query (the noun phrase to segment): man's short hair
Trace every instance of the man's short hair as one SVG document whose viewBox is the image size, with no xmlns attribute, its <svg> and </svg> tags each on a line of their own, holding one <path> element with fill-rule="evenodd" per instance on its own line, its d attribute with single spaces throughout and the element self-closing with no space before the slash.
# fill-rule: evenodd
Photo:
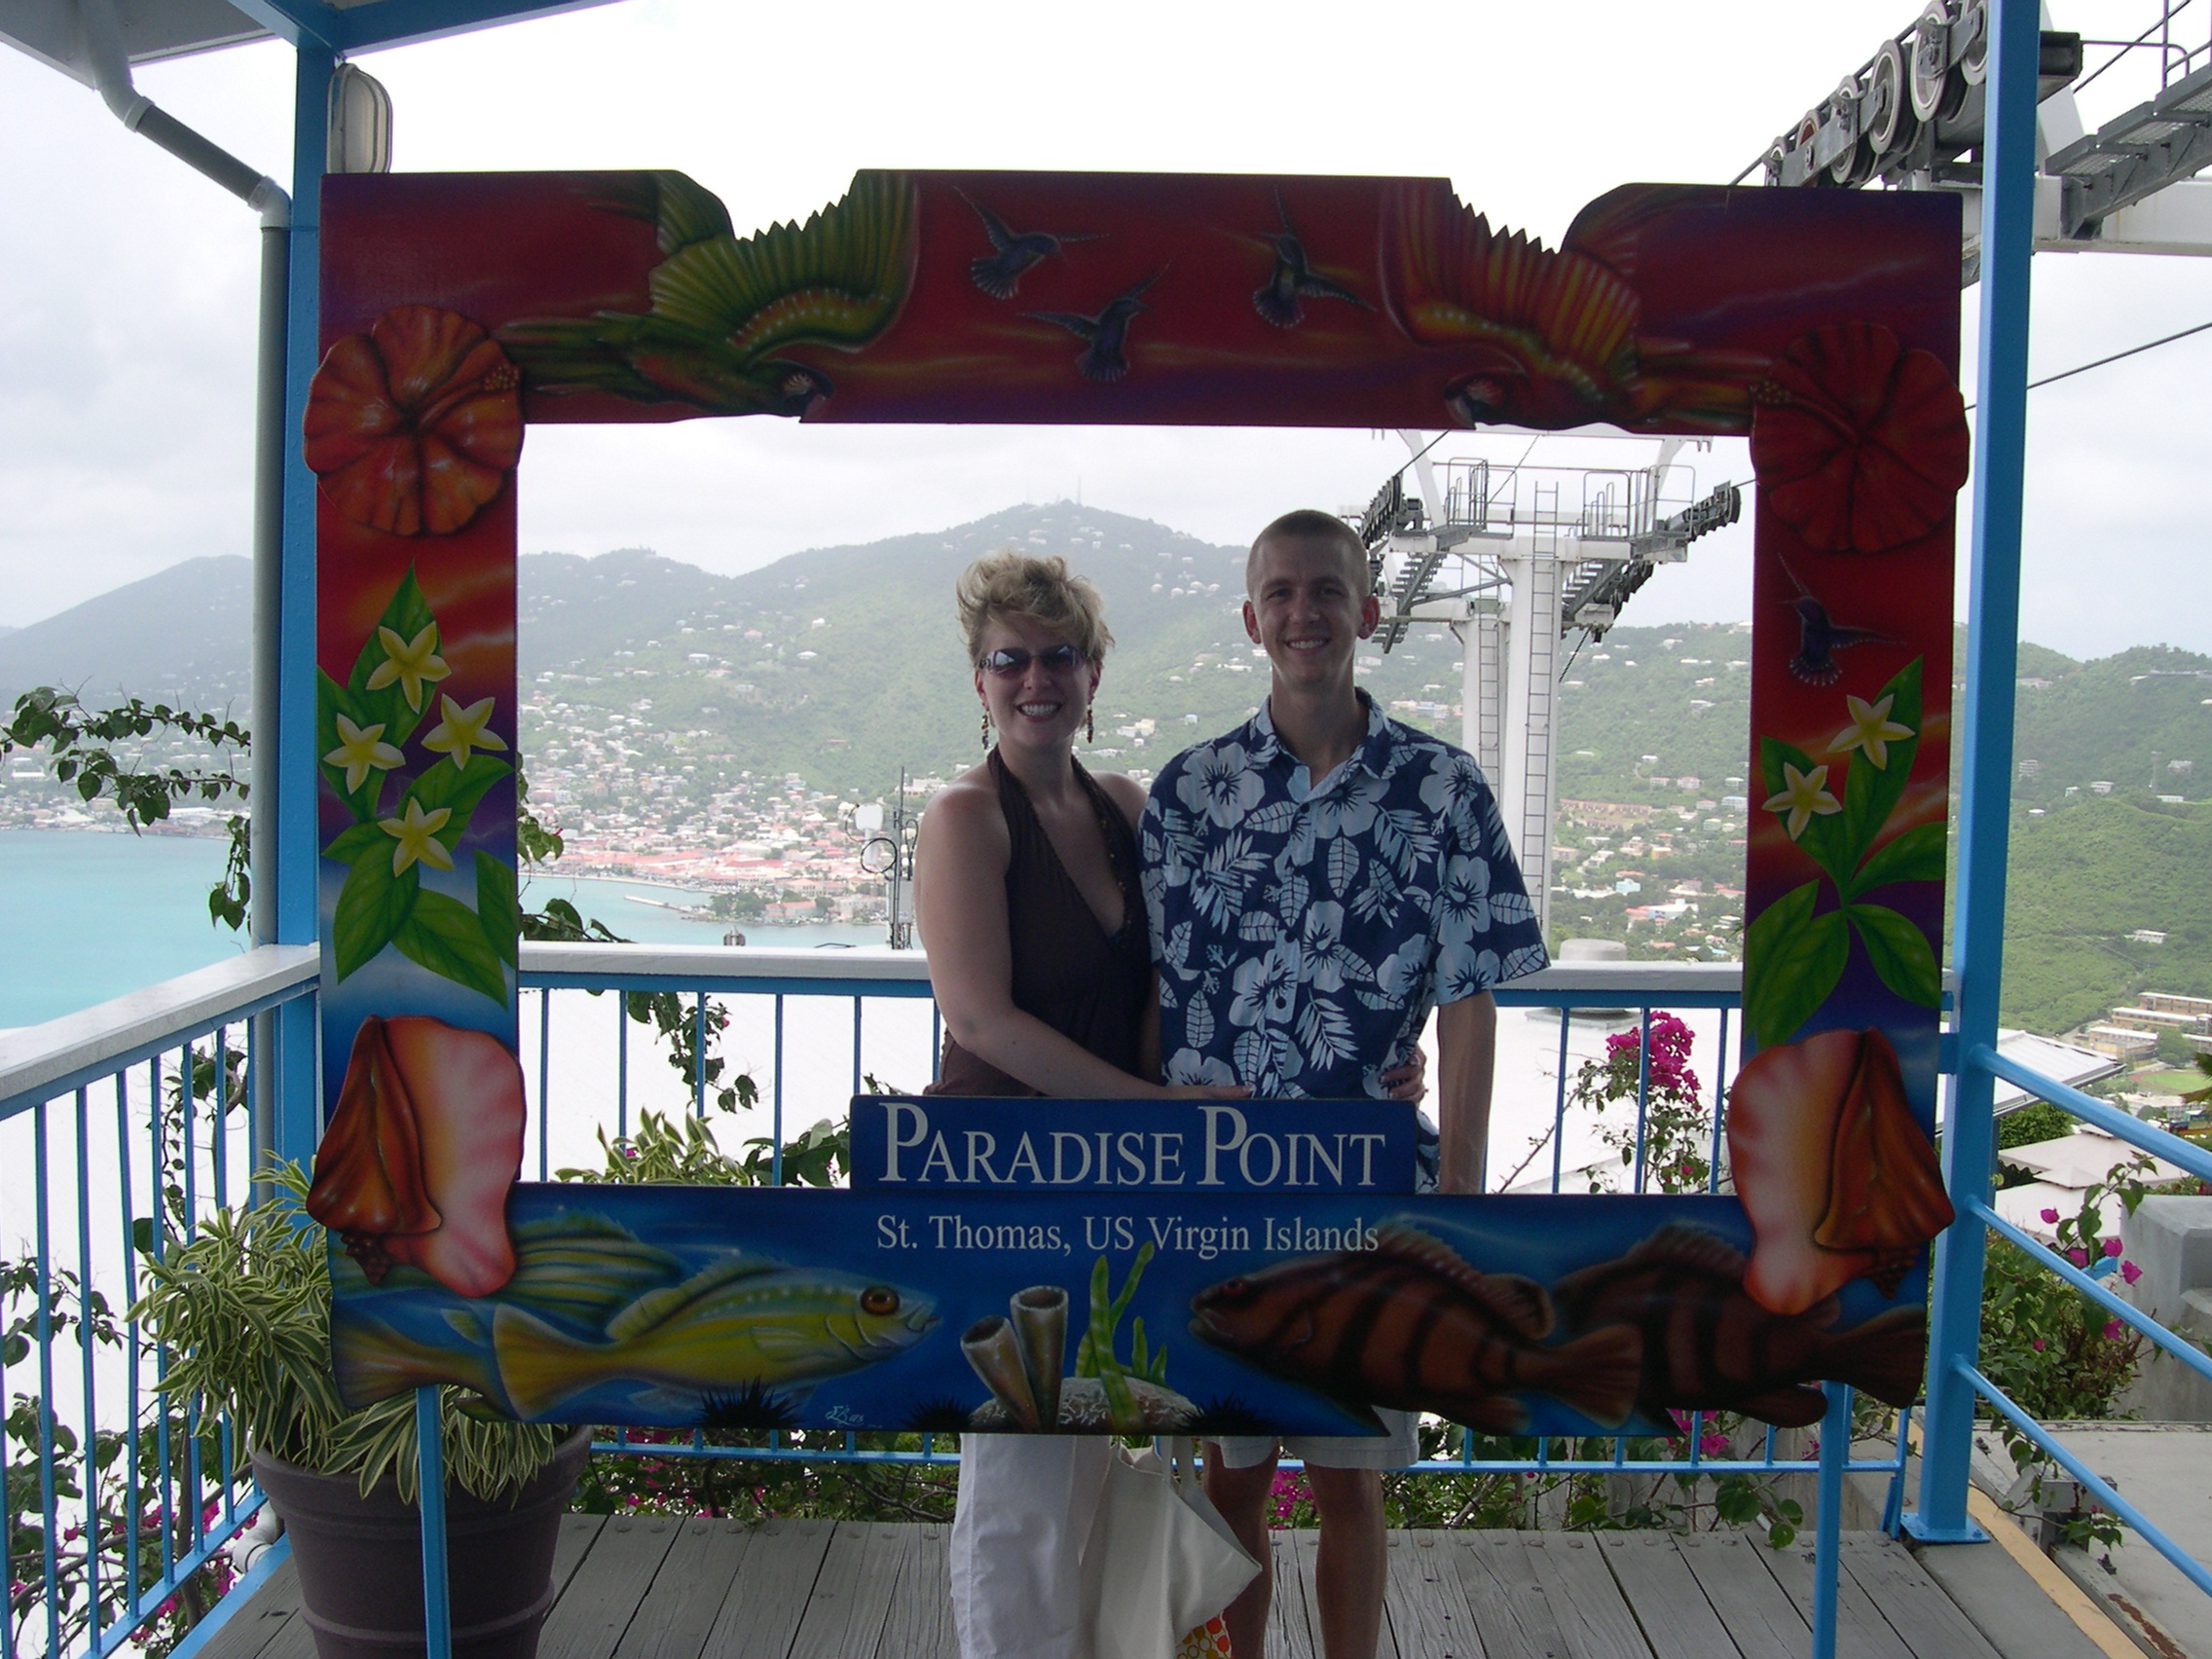
<svg viewBox="0 0 2212 1659">
<path fill-rule="evenodd" d="M 1314 540 L 1334 543 L 1344 551 L 1354 595 L 1363 600 L 1372 593 L 1372 569 L 1367 548 L 1351 526 L 1336 514 L 1309 508 L 1292 510 L 1276 518 L 1259 533 L 1248 551 L 1246 570 L 1247 595 L 1251 593 L 1261 546 L 1277 539 Z"/>
</svg>

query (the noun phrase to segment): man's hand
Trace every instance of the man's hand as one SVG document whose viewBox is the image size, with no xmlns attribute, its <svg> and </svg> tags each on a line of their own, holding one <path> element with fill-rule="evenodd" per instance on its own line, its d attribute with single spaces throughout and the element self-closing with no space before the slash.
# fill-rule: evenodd
<svg viewBox="0 0 2212 1659">
<path fill-rule="evenodd" d="M 1439 1191 L 1448 1194 L 1476 1194 L 1482 1191 L 1487 1149 L 1494 1059 L 1495 1005 L 1488 991 L 1438 1007 L 1438 1062 L 1440 1149 Z"/>
</svg>

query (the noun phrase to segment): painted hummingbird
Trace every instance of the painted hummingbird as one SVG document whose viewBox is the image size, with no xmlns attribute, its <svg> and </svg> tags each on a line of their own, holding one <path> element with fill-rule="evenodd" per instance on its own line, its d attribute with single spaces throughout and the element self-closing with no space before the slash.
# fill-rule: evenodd
<svg viewBox="0 0 2212 1659">
<path fill-rule="evenodd" d="M 1155 272 L 1114 298 L 1095 315 L 1059 312 L 1022 313 L 1022 316 L 1064 328 L 1089 344 L 1078 359 L 1078 371 L 1088 380 L 1106 384 L 1121 379 L 1130 368 L 1126 353 L 1127 333 L 1137 315 L 1154 309 L 1141 303 L 1141 297 L 1164 273 Z"/>
<path fill-rule="evenodd" d="M 1100 239 L 1097 233 L 1014 232 L 995 211 L 955 188 L 955 192 L 977 214 L 993 251 L 990 256 L 973 260 L 969 267 L 971 277 L 980 290 L 994 299 L 1005 300 L 1014 298 L 1021 276 L 1048 257 L 1063 257 L 1066 244 Z"/>
</svg>

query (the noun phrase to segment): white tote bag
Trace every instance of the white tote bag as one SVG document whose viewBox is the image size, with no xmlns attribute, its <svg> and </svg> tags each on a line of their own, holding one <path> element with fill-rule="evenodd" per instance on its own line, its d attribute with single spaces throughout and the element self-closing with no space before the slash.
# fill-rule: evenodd
<svg viewBox="0 0 2212 1659">
<path fill-rule="evenodd" d="M 1095 1659 L 1173 1659 L 1183 1636 L 1217 1615 L 1261 1570 L 1203 1493 L 1194 1440 L 1171 1444 L 1167 1460 L 1150 1448 L 1133 1455 L 1117 1445 L 1082 1559 L 1085 1628 L 1089 1632 Z"/>
</svg>

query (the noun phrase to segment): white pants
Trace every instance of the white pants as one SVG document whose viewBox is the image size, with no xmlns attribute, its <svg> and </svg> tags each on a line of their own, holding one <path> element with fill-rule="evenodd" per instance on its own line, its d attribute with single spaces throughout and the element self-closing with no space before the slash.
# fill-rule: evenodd
<svg viewBox="0 0 2212 1659">
<path fill-rule="evenodd" d="M 949 1557 L 951 1602 L 962 1659 L 1086 1659 L 1088 1644 L 1082 1619 L 1082 1555 L 1099 1500 L 1113 1443 L 1107 1436 L 962 1435 L 958 1499 Z"/>
</svg>

